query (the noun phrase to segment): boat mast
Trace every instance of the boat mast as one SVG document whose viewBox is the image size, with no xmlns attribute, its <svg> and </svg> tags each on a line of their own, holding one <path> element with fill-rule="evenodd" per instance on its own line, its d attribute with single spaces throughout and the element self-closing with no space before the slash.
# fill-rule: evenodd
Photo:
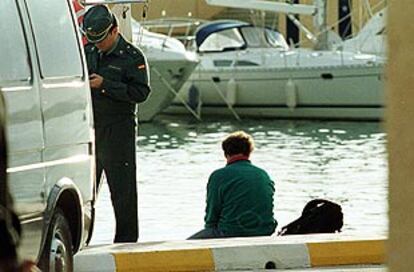
<svg viewBox="0 0 414 272">
<path fill-rule="evenodd" d="M 318 42 L 315 47 L 315 49 L 322 50 L 324 50 L 329 49 L 328 40 L 327 18 L 327 1 L 325 0 L 314 0 L 314 4 L 316 11 L 316 13 L 313 18 L 314 18 L 314 25 L 317 31 L 318 34 L 319 32 L 318 38 Z"/>
</svg>

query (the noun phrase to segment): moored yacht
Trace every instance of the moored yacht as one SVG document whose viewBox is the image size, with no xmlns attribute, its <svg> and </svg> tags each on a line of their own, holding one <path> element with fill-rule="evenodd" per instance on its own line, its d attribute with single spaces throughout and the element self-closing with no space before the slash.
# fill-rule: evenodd
<svg viewBox="0 0 414 272">
<path fill-rule="evenodd" d="M 202 115 L 217 114 L 256 117 L 354 119 L 378 119 L 382 117 L 384 104 L 383 79 L 383 67 L 386 60 L 380 56 L 337 50 L 316 50 L 301 48 L 289 48 L 284 38 L 279 32 L 238 21 L 214 21 L 201 26 L 196 33 L 196 42 L 200 63 L 180 92 L 180 96 L 190 103 L 193 108 L 198 108 Z M 171 113 L 184 113 L 188 111 L 176 101 L 166 110 Z"/>
<path fill-rule="evenodd" d="M 263 27 L 256 26 L 245 22 L 230 20 L 213 21 L 200 26 L 195 33 L 196 50 L 201 62 L 188 81 L 181 89 L 179 99 L 187 101 L 189 105 L 203 115 L 217 114 L 232 115 L 237 119 L 241 116 L 256 117 L 287 118 L 354 119 L 382 119 L 384 106 L 383 73 L 385 58 L 381 56 L 345 50 L 342 46 L 332 50 L 328 45 L 329 35 L 323 35 L 326 25 L 326 0 L 315 0 L 313 5 L 289 4 L 258 0 L 243 1 L 237 0 L 206 0 L 211 4 L 224 6 L 276 11 L 290 14 L 294 13 L 314 16 L 315 27 L 323 33 L 317 37 L 305 29 L 306 33 L 315 44 L 318 50 L 303 48 L 289 48 L 283 36 L 277 31 Z M 168 109 L 168 113 L 186 113 L 186 109 L 176 101 Z"/>
<path fill-rule="evenodd" d="M 133 42 L 143 50 L 149 63 L 150 69 L 150 80 L 152 92 L 148 100 L 138 106 L 138 115 L 139 121 L 150 121 L 158 113 L 168 107 L 176 96 L 180 89 L 190 76 L 198 63 L 198 59 L 195 53 L 187 51 L 181 42 L 174 38 L 161 34 L 154 33 L 146 30 L 141 27 L 138 22 L 132 20 L 132 32 Z"/>
</svg>

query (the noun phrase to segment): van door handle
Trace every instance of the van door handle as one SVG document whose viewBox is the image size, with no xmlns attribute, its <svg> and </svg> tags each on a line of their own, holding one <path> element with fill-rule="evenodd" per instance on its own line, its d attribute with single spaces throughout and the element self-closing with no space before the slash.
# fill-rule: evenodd
<svg viewBox="0 0 414 272">
<path fill-rule="evenodd" d="M 212 80 L 216 83 L 219 83 L 221 81 L 220 77 L 215 76 L 213 78 L 212 76 Z"/>
</svg>

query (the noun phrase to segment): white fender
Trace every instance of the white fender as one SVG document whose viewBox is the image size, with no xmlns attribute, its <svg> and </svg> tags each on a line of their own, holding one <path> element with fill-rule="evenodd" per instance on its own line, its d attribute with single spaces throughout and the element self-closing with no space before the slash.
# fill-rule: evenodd
<svg viewBox="0 0 414 272">
<path fill-rule="evenodd" d="M 298 100 L 297 93 L 297 87 L 293 80 L 290 78 L 287 82 L 285 87 L 286 95 L 286 104 L 289 109 L 293 110 L 297 105 Z"/>
<path fill-rule="evenodd" d="M 232 78 L 227 82 L 227 86 L 226 97 L 227 103 L 233 106 L 237 101 L 237 83 L 234 78 Z"/>
</svg>

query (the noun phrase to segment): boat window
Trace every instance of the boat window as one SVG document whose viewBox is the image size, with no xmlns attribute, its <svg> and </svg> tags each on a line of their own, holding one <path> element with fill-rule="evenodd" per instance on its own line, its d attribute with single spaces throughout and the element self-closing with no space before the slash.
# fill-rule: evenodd
<svg viewBox="0 0 414 272">
<path fill-rule="evenodd" d="M 243 27 L 241 30 L 243 37 L 244 37 L 248 47 L 268 47 L 268 45 L 266 41 L 264 32 L 265 28 L 251 27 Z"/>
<path fill-rule="evenodd" d="M 29 63 L 29 59 L 26 41 L 24 36 L 22 24 L 16 4 L 14 0 L 0 0 L 0 18 L 2 18 L 3 23 L 0 24 L 0 32 L 2 36 L 0 46 L 0 82 L 11 81 L 25 81 L 30 79 L 31 71 Z"/>
<path fill-rule="evenodd" d="M 214 33 L 207 37 L 204 42 L 200 45 L 199 50 L 201 52 L 218 52 L 223 51 L 241 49 L 244 45 L 244 41 L 241 35 L 237 29 L 229 29 Z"/>
<path fill-rule="evenodd" d="M 31 17 L 40 65 L 42 77 L 46 78 L 82 76 L 82 63 L 79 52 L 80 50 L 76 34 L 74 22 L 67 1 L 46 0 L 38 1 L 26 0 Z"/>
<path fill-rule="evenodd" d="M 213 61 L 214 65 L 214 66 L 219 67 L 230 67 L 232 63 L 232 61 L 230 60 L 215 60 Z"/>
<path fill-rule="evenodd" d="M 241 60 L 240 61 L 236 61 L 235 64 L 235 66 L 259 66 L 259 64 L 251 61 Z"/>
<path fill-rule="evenodd" d="M 283 35 L 276 31 L 270 29 L 266 29 L 265 31 L 266 35 L 266 39 L 267 41 L 272 47 L 277 48 L 288 50 L 289 48 L 289 47 Z"/>
<path fill-rule="evenodd" d="M 275 48 L 288 49 L 288 46 L 283 36 L 279 32 L 266 28 L 260 27 L 249 26 L 241 28 L 241 32 L 246 42 L 248 47 L 271 47 Z"/>
</svg>

